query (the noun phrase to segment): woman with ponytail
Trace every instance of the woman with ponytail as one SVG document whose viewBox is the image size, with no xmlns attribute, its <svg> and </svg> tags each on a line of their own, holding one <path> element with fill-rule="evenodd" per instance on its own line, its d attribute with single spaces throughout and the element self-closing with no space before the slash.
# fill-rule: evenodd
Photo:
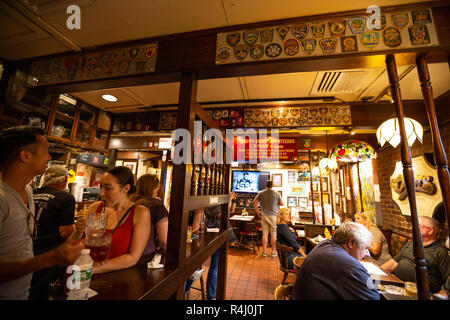
<svg viewBox="0 0 450 320">
<path fill-rule="evenodd" d="M 107 223 L 106 232 L 112 232 L 112 238 L 111 248 L 109 256 L 105 262 L 95 264 L 93 270 L 94 274 L 107 272 L 132 267 L 138 262 L 147 244 L 150 234 L 150 215 L 149 211 L 146 207 L 135 204 L 129 197 L 135 192 L 134 176 L 128 167 L 120 166 L 109 170 L 100 178 L 100 196 L 102 201 L 96 202 L 91 205 L 87 214 L 105 214 Z"/>
</svg>

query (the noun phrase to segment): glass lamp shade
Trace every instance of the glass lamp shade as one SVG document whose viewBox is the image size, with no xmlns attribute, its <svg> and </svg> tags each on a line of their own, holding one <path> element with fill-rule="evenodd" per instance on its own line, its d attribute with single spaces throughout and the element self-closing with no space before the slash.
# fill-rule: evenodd
<svg viewBox="0 0 450 320">
<path fill-rule="evenodd" d="M 399 123 L 397 118 L 392 118 L 382 123 L 377 130 L 377 139 L 382 147 L 387 141 L 395 148 L 398 146 L 401 140 L 400 135 Z M 404 117 L 404 121 L 405 129 L 408 145 L 411 147 L 416 139 L 417 138 L 422 144 L 423 138 L 423 129 L 420 123 L 413 119 Z"/>
<path fill-rule="evenodd" d="M 332 171 L 336 170 L 337 168 L 337 163 L 335 159 L 333 158 L 324 158 L 319 162 L 319 166 L 320 168 L 323 172 L 329 169 Z"/>
<path fill-rule="evenodd" d="M 365 142 L 353 140 L 345 142 L 341 143 L 335 146 L 331 150 L 331 154 L 330 158 L 335 161 L 346 162 L 353 162 L 364 161 L 370 159 L 377 158 L 374 149 L 370 145 Z"/>
</svg>

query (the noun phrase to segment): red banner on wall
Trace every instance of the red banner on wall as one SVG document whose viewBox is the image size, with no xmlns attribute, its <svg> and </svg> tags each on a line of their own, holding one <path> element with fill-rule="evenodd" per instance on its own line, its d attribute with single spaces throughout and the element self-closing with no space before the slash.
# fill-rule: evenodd
<svg viewBox="0 0 450 320">
<path fill-rule="evenodd" d="M 298 161 L 298 143 L 297 138 L 275 138 L 270 136 L 266 138 L 262 138 L 252 139 L 248 137 L 234 137 L 234 161 L 248 161 L 255 160 L 259 162 L 268 162 L 287 161 Z M 278 159 L 276 159 L 276 150 L 272 156 L 272 149 L 275 148 L 278 142 Z M 240 157 L 244 152 L 244 158 Z M 245 153 L 244 150 L 244 145 L 245 147 Z"/>
</svg>

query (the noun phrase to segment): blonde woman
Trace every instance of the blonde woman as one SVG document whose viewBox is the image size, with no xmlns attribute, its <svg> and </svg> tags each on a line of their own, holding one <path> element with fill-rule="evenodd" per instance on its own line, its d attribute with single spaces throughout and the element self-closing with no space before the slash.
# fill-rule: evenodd
<svg viewBox="0 0 450 320">
<path fill-rule="evenodd" d="M 293 248 L 293 251 L 288 253 L 288 266 L 290 269 L 294 269 L 293 260 L 296 257 L 306 257 L 306 255 L 300 246 L 297 240 L 297 237 L 294 230 L 287 225 L 291 222 L 291 210 L 284 207 L 280 208 L 277 214 L 277 242 L 283 245 L 285 245 Z"/>
<path fill-rule="evenodd" d="M 363 225 L 371 232 L 373 236 L 370 248 L 369 247 L 370 256 L 370 260 L 381 266 L 381 265 L 392 258 L 389 252 L 389 248 L 385 237 L 379 229 L 371 220 L 368 214 L 363 212 L 361 213 L 356 213 L 354 217 L 355 221 L 356 222 Z"/>
</svg>

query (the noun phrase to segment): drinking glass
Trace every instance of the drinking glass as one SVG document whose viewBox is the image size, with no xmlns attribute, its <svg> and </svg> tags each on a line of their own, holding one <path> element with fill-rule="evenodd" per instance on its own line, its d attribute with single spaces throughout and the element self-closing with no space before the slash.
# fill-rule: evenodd
<svg viewBox="0 0 450 320">
<path fill-rule="evenodd" d="M 91 214 L 87 217 L 86 224 L 86 236 L 87 238 L 86 247 L 91 250 L 90 254 L 94 262 L 101 262 L 105 261 L 108 257 L 111 246 L 112 238 L 112 234 L 106 230 L 107 226 L 107 217 L 104 213 L 95 213 Z"/>
</svg>

